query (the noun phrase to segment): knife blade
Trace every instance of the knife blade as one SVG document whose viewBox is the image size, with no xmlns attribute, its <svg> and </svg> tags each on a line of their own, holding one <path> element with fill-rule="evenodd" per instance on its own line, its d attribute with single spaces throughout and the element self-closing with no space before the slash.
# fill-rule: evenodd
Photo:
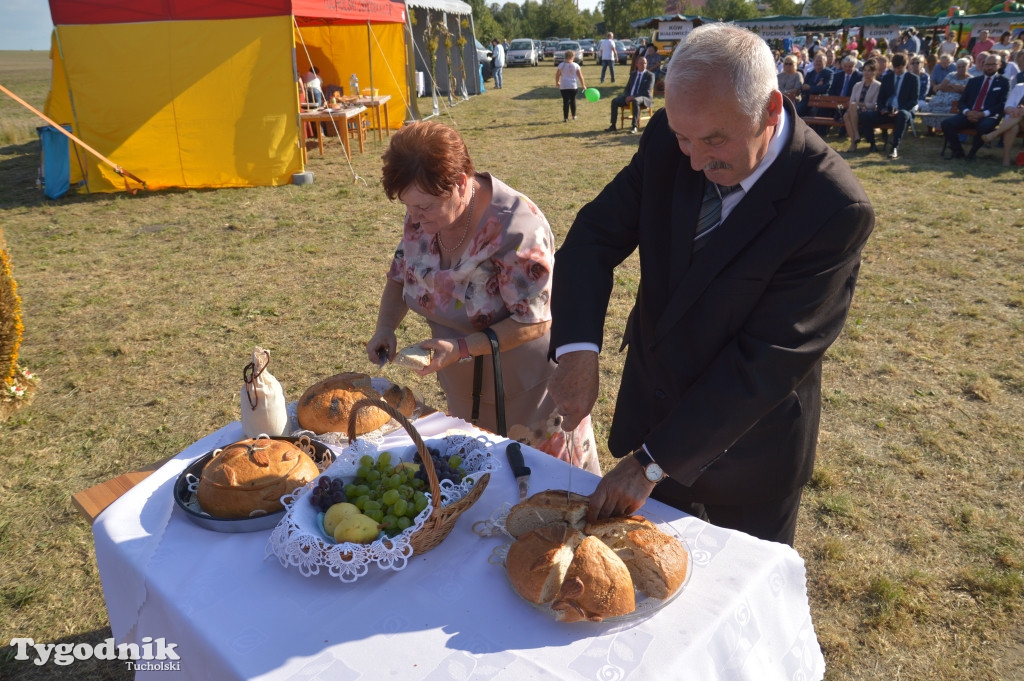
<svg viewBox="0 0 1024 681">
<path fill-rule="evenodd" d="M 531 472 L 530 468 L 526 466 L 520 443 L 512 441 L 506 448 L 506 456 L 517 482 L 519 497 L 521 501 L 526 499 L 528 494 L 528 483 Z"/>
</svg>

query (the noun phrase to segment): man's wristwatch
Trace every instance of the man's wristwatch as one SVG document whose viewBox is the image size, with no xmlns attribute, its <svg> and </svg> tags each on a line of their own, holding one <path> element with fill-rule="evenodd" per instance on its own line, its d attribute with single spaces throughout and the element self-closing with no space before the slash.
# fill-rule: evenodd
<svg viewBox="0 0 1024 681">
<path fill-rule="evenodd" d="M 653 483 L 657 483 L 667 477 L 663 470 L 646 451 L 642 446 L 632 452 L 632 456 L 641 466 L 648 481 Z"/>
<path fill-rule="evenodd" d="M 465 337 L 460 337 L 457 341 L 459 349 L 459 362 L 465 362 L 470 360 L 473 358 L 469 351 L 467 343 Z"/>
</svg>

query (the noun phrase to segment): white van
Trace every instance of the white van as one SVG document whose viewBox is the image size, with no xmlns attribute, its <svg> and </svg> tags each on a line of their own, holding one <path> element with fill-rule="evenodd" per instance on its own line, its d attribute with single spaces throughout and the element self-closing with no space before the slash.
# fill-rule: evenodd
<svg viewBox="0 0 1024 681">
<path fill-rule="evenodd" d="M 510 43 L 506 58 L 506 62 L 508 66 L 526 65 L 533 66 L 537 66 L 540 59 L 536 43 L 531 39 L 515 39 Z"/>
</svg>

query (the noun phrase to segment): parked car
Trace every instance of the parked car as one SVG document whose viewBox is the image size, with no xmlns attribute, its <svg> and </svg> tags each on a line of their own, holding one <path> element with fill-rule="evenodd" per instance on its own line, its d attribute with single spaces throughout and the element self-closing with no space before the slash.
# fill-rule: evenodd
<svg viewBox="0 0 1024 681">
<path fill-rule="evenodd" d="M 521 65 L 538 66 L 539 58 L 533 39 L 515 39 L 510 43 L 506 58 L 506 65 L 511 66 Z"/>
<path fill-rule="evenodd" d="M 543 49 L 543 45 L 542 41 L 538 40 L 533 40 L 538 57 L 538 61 L 543 61 L 545 57 Z"/>
<path fill-rule="evenodd" d="M 630 63 L 632 58 L 635 53 L 635 50 L 626 45 L 622 40 L 615 40 L 618 63 L 623 65 Z"/>
<path fill-rule="evenodd" d="M 583 63 L 582 48 L 579 42 L 575 41 L 560 41 L 557 46 L 553 56 L 554 65 L 558 66 L 564 59 L 564 55 L 567 50 L 574 50 L 574 61 L 578 64 L 582 66 Z"/>
<path fill-rule="evenodd" d="M 485 81 L 491 79 L 493 74 L 492 61 L 493 52 L 492 51 L 484 47 L 479 40 L 475 40 L 476 49 L 479 62 L 482 67 L 482 76 Z"/>
<path fill-rule="evenodd" d="M 558 45 L 558 41 L 551 40 L 543 41 L 543 56 L 546 58 L 553 58 Z"/>
<path fill-rule="evenodd" d="M 592 39 L 581 39 L 577 42 L 579 42 L 582 48 L 584 58 L 595 58 L 595 41 Z"/>
</svg>

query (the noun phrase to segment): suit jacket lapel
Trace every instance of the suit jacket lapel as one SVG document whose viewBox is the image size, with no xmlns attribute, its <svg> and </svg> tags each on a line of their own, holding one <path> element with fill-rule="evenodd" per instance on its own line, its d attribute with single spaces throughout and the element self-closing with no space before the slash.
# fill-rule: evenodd
<svg viewBox="0 0 1024 681">
<path fill-rule="evenodd" d="M 670 252 L 667 264 L 669 269 L 668 288 L 663 297 L 667 298 L 676 291 L 690 267 L 697 222 L 703 198 L 704 189 L 707 181 L 703 173 L 698 173 L 698 181 L 694 181 L 694 172 L 691 168 L 689 157 L 681 154 L 675 175 L 675 179 L 670 217 Z"/>
<path fill-rule="evenodd" d="M 702 248 L 698 257 L 691 263 L 693 238 L 703 192 L 704 182 L 694 181 L 692 174 L 678 171 L 673 199 L 672 222 L 673 248 L 670 266 L 676 268 L 685 263 L 681 276 L 671 275 L 672 292 L 655 328 L 653 343 L 659 343 L 700 296 L 712 280 L 776 215 L 775 203 L 788 195 L 792 181 L 804 149 L 803 134 L 807 127 L 797 118 L 794 107 L 787 100 L 785 104 L 789 122 L 792 126 L 791 140 L 767 172 L 755 183 L 725 220 L 709 238 L 708 244 Z M 689 159 L 683 155 L 681 162 L 689 169 Z M 680 243 L 683 238 L 688 239 L 686 244 Z"/>
</svg>

